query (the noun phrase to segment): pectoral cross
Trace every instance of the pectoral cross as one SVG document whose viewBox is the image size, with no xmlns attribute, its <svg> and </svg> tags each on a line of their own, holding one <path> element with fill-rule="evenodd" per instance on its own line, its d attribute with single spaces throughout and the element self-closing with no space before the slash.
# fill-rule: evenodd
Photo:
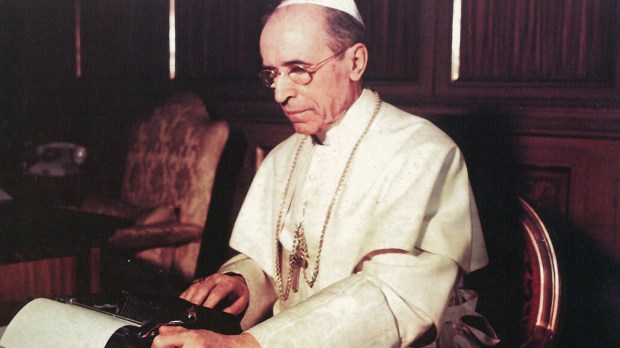
<svg viewBox="0 0 620 348">
<path fill-rule="evenodd" d="M 292 290 L 297 294 L 299 287 L 299 281 L 301 270 L 301 268 L 306 269 L 308 265 L 307 258 L 306 260 L 307 252 L 307 247 L 302 224 L 300 223 L 295 231 L 294 247 L 294 252 L 290 256 L 291 278 Z"/>
</svg>

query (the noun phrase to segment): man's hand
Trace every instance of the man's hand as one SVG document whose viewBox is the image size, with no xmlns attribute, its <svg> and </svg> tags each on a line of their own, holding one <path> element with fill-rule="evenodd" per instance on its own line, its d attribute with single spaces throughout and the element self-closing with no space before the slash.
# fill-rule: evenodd
<svg viewBox="0 0 620 348">
<path fill-rule="evenodd" d="M 231 304 L 224 308 L 223 311 L 235 315 L 242 313 L 246 307 L 249 301 L 249 291 L 245 279 L 241 276 L 216 273 L 202 280 L 196 281 L 180 295 L 180 297 L 195 304 L 213 308 L 225 299 Z"/>
<path fill-rule="evenodd" d="M 151 347 L 154 348 L 174 348 L 178 347 L 187 348 L 207 348 L 214 347 L 218 348 L 247 347 L 261 347 L 251 334 L 231 335 L 224 335 L 205 330 L 190 330 L 180 327 L 172 327 L 168 326 L 159 328 L 159 335 L 156 336 Z"/>
</svg>

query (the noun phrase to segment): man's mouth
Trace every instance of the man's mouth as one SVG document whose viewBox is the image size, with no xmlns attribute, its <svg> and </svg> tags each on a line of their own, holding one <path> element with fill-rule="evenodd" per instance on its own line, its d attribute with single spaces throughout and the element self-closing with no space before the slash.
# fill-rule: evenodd
<svg viewBox="0 0 620 348">
<path fill-rule="evenodd" d="M 285 108 L 284 112 L 288 118 L 292 121 L 296 120 L 299 121 L 299 117 L 305 112 L 308 110 L 286 110 Z"/>
</svg>

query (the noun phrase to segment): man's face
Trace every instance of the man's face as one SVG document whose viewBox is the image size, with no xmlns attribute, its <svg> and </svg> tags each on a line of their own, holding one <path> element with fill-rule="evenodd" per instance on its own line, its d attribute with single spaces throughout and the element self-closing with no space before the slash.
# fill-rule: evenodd
<svg viewBox="0 0 620 348">
<path fill-rule="evenodd" d="M 321 7 L 312 5 L 291 5 L 277 10 L 268 21 L 261 34 L 260 48 L 264 66 L 285 73 L 276 77 L 273 87 L 275 99 L 281 106 L 286 116 L 292 123 L 297 133 L 322 137 L 332 124 L 341 118 L 357 97 L 354 94 L 352 82 L 349 78 L 350 64 L 347 64 L 346 53 L 342 53 L 346 58 L 337 57 L 328 61 L 313 75 L 310 83 L 303 85 L 293 82 L 286 73 L 291 65 L 298 64 L 310 66 L 320 62 L 334 54 L 327 45 L 328 39 L 324 29 L 324 23 Z"/>
</svg>

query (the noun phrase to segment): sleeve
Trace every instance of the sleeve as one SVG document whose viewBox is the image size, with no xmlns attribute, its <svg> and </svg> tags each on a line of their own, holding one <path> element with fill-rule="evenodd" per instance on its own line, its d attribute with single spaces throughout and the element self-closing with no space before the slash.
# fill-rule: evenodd
<svg viewBox="0 0 620 348">
<path fill-rule="evenodd" d="M 263 347 L 381 347 L 396 346 L 407 347 L 417 338 L 424 334 L 433 324 L 433 320 L 417 307 L 416 303 L 432 301 L 444 309 L 458 273 L 458 265 L 448 258 L 421 251 L 417 255 L 389 252 L 384 254 L 380 254 L 365 262 L 361 271 L 327 287 L 319 293 L 294 307 L 280 313 L 248 330 Z"/>
<path fill-rule="evenodd" d="M 367 233 L 359 257 L 361 259 L 376 250 L 393 249 L 401 249 L 412 253 L 415 248 L 450 258 L 467 273 L 483 267 L 488 261 L 477 209 L 474 196 L 471 190 L 467 169 L 461 151 L 452 143 L 429 143 L 417 147 L 415 156 L 410 155 L 405 159 L 392 161 L 383 169 L 384 177 L 379 185 L 382 191 L 372 212 L 372 218 L 368 229 L 372 233 Z"/>
<path fill-rule="evenodd" d="M 233 272 L 243 276 L 247 284 L 250 295 L 249 304 L 244 316 L 241 321 L 241 325 L 242 329 L 246 329 L 254 325 L 262 320 L 269 315 L 276 298 L 274 289 L 271 280 L 253 260 L 243 254 L 239 254 L 228 261 L 220 268 L 219 273 Z"/>
</svg>

